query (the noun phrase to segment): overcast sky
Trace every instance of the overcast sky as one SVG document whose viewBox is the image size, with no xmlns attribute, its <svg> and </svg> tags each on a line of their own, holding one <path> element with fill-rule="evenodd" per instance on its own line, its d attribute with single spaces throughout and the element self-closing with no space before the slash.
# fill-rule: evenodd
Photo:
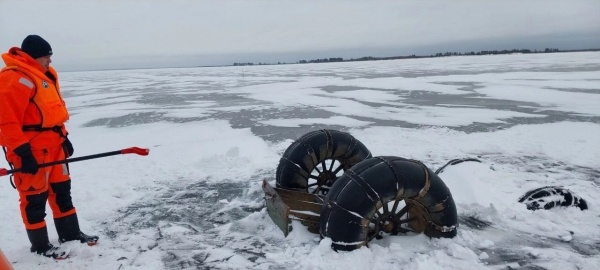
<svg viewBox="0 0 600 270">
<path fill-rule="evenodd" d="M 438 52 L 520 48 L 535 49 L 553 48 L 566 49 L 600 48 L 600 0 L 515 0 L 493 1 L 488 0 L 418 1 L 298 1 L 211 1 L 189 0 L 124 0 L 120 1 L 100 0 L 66 0 L 50 1 L 0 0 L 0 49 L 4 52 L 13 46 L 19 46 L 24 37 L 30 34 L 37 34 L 49 41 L 54 50 L 53 65 L 64 70 L 88 70 L 92 69 L 227 65 L 237 62 L 293 62 L 328 57 L 356 58 L 366 56 L 424 55 Z"/>
</svg>

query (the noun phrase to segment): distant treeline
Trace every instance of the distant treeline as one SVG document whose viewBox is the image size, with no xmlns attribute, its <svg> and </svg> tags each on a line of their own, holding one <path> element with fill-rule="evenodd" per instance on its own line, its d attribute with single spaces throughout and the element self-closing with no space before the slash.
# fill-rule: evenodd
<svg viewBox="0 0 600 270">
<path fill-rule="evenodd" d="M 517 49 L 507 50 L 486 50 L 477 52 L 473 51 L 469 52 L 451 52 L 437 53 L 433 55 L 413 55 L 403 56 L 377 57 L 367 56 L 358 58 L 344 59 L 340 57 L 327 58 L 307 60 L 300 60 L 294 63 L 280 62 L 274 63 L 260 62 L 256 65 L 270 65 L 293 64 L 318 63 L 340 62 L 363 61 L 389 60 L 402 59 L 427 58 L 457 56 L 488 55 L 511 54 L 521 54 L 544 53 L 574 52 L 593 51 L 600 51 L 600 49 L 565 50 L 560 50 L 556 48 L 546 48 L 543 50 Z M 233 66 L 251 66 L 256 64 L 251 62 L 245 63 L 234 63 Z"/>
</svg>

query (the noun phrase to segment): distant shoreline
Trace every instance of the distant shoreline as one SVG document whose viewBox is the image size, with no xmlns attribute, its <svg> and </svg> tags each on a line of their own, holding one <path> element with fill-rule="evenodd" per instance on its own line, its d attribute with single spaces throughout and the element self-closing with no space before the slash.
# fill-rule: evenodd
<svg viewBox="0 0 600 270">
<path fill-rule="evenodd" d="M 236 62 L 231 65 L 222 65 L 225 66 L 247 66 L 280 65 L 300 64 L 317 63 L 347 62 L 366 61 L 394 60 L 403 59 L 433 58 L 455 56 L 469 56 L 492 55 L 521 54 L 559 53 L 580 52 L 591 52 L 600 51 L 600 48 L 594 49 L 563 50 L 553 48 L 547 48 L 543 50 L 520 49 L 502 50 L 487 50 L 476 52 L 473 51 L 469 52 L 450 52 L 438 53 L 430 55 L 409 55 L 401 56 L 379 57 L 365 56 L 365 57 L 345 59 L 340 57 L 323 58 L 319 59 L 303 60 L 299 60 L 296 62 L 278 62 L 276 63 L 260 62 L 256 64 L 252 62 Z"/>
<path fill-rule="evenodd" d="M 500 55 L 521 54 L 532 54 L 555 53 L 584 52 L 596 52 L 600 51 L 600 48 L 596 49 L 585 49 L 569 50 L 549 49 L 541 51 L 533 50 L 500 50 L 460 53 L 452 52 L 440 53 L 429 55 L 413 55 L 401 56 L 379 57 L 371 57 L 369 56 L 357 58 L 344 59 L 340 57 L 332 58 L 327 58 L 308 60 L 299 60 L 295 62 L 281 62 L 269 63 L 265 62 L 253 63 L 249 62 L 243 63 L 226 64 L 218 65 L 199 65 L 179 66 L 175 65 L 146 67 L 132 67 L 110 68 L 81 69 L 69 70 L 63 72 L 78 72 L 101 71 L 128 70 L 164 69 L 165 68 L 202 68 L 252 66 L 286 65 L 306 64 L 315 63 L 340 63 L 347 62 L 370 61 L 392 60 L 407 59 L 435 58 L 439 57 L 462 56 Z"/>
</svg>

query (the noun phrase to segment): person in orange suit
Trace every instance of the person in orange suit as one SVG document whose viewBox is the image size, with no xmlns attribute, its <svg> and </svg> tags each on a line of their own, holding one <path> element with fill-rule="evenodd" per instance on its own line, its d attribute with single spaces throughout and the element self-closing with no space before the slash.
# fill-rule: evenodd
<svg viewBox="0 0 600 270">
<path fill-rule="evenodd" d="M 21 216 L 31 243 L 31 252 L 58 259 L 68 256 L 68 252 L 50 243 L 45 220 L 46 212 L 46 202 L 50 205 L 60 243 L 76 240 L 91 245 L 97 244 L 98 237 L 85 234 L 81 232 L 76 212 L 71 196 L 71 180 L 68 166 L 64 164 L 40 168 L 38 164 L 61 160 L 72 156 L 74 149 L 67 136 L 68 134 L 65 123 L 70 117 L 60 91 L 57 72 L 50 65 L 53 52 L 49 43 L 38 35 L 29 35 L 24 39 L 20 48 L 14 46 L 1 56 L 6 66 L 0 71 L 0 144 L 3 148 L 7 160 L 11 168 L 21 168 L 20 172 L 14 173 L 12 181 L 19 194 Z"/>
</svg>

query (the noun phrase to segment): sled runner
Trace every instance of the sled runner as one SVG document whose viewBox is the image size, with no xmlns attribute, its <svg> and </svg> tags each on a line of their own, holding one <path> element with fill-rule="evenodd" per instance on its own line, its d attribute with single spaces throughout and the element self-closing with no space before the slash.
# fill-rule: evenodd
<svg viewBox="0 0 600 270">
<path fill-rule="evenodd" d="M 265 193 L 265 198 L 268 214 L 277 226 L 281 229 L 286 237 L 292 229 L 291 222 L 292 219 L 300 220 L 303 225 L 307 226 L 308 230 L 313 233 L 319 233 L 319 223 L 320 211 L 324 197 L 318 195 L 297 191 L 280 188 L 275 188 L 270 185 L 267 180 L 263 180 L 262 188 Z"/>
</svg>

